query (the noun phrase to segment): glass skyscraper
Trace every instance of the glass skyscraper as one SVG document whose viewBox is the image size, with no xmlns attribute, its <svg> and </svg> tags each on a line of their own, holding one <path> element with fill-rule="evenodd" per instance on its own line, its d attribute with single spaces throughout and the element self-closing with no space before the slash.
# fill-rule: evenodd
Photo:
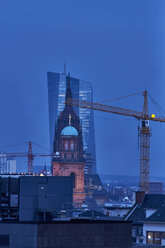
<svg viewBox="0 0 165 248">
<path fill-rule="evenodd" d="M 60 113 L 64 108 L 65 102 L 66 86 L 66 82 L 68 82 L 68 78 L 65 73 L 47 72 L 48 90 L 49 114 L 49 124 L 50 140 L 50 144 L 51 152 L 53 152 L 53 147 L 55 131 L 55 124 Z M 87 162 L 85 168 L 85 173 L 96 174 L 96 162 L 95 141 L 94 118 L 93 110 L 75 107 L 73 108 L 79 116 L 82 125 L 83 143 L 83 148 L 85 153 L 85 157 Z M 92 84 L 89 82 L 74 78 L 70 76 L 70 81 L 72 93 L 72 98 L 75 99 L 83 100 L 91 102 L 93 101 L 93 93 Z"/>
</svg>

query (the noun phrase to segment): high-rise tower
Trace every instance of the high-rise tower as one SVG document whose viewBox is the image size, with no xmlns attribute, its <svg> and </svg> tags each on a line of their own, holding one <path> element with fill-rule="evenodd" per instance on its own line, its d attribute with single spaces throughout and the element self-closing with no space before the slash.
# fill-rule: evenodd
<svg viewBox="0 0 165 248">
<path fill-rule="evenodd" d="M 73 107 L 69 105 L 65 105 L 65 107 L 58 117 L 57 122 L 55 128 L 55 134 L 53 152 L 58 155 L 56 158 L 53 158 L 52 165 L 52 172 L 53 176 L 72 176 L 73 180 L 73 199 L 74 203 L 78 206 L 82 204 L 85 198 L 84 187 L 84 167 L 83 150 L 82 129 L 79 117 L 73 109 Z M 68 98 L 72 99 L 70 84 L 69 80 L 66 94 L 66 102 Z"/>
<path fill-rule="evenodd" d="M 55 124 L 59 115 L 61 111 L 63 111 L 65 106 L 66 86 L 66 82 L 68 82 L 68 78 L 65 73 L 47 72 L 48 87 L 48 91 L 49 111 L 49 121 L 50 143 L 51 150 L 53 153 L 53 146 L 55 130 Z M 82 125 L 83 149 L 85 153 L 86 161 L 85 170 L 85 174 L 96 174 L 96 164 L 95 141 L 94 118 L 93 110 L 85 109 L 83 108 L 73 107 L 74 110 L 79 117 Z M 86 81 L 81 80 L 76 78 L 70 77 L 70 85 L 72 93 L 72 97 L 75 99 L 84 100 L 92 102 L 93 100 L 93 91 L 91 83 Z"/>
</svg>

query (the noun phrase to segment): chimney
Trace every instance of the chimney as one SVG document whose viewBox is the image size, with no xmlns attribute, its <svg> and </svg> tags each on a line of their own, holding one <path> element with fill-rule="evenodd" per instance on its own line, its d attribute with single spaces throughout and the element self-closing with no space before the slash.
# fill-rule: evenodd
<svg viewBox="0 0 165 248">
<path fill-rule="evenodd" d="M 138 204 L 142 204 L 145 194 L 145 191 L 136 191 L 135 194 L 135 203 Z"/>
</svg>

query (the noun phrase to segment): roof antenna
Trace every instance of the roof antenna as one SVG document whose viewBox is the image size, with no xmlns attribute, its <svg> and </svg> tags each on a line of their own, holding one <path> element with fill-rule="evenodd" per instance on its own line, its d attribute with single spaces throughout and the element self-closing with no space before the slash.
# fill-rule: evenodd
<svg viewBox="0 0 165 248">
<path fill-rule="evenodd" d="M 66 61 L 64 59 L 64 73 L 66 76 Z"/>
</svg>

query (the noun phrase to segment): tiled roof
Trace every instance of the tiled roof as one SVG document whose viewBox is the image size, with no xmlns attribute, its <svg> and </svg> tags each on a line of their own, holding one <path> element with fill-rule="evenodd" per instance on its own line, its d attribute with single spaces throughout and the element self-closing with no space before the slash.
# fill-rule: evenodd
<svg viewBox="0 0 165 248">
<path fill-rule="evenodd" d="M 127 213 L 126 220 L 130 220 L 134 222 L 134 223 L 139 222 L 141 222 L 145 220 L 146 218 L 146 212 L 141 203 L 141 205 L 136 205 L 138 204 L 134 205 L 134 207 Z M 131 212 L 132 210 L 132 214 Z"/>
<path fill-rule="evenodd" d="M 160 207 L 158 210 L 145 220 L 148 222 L 148 221 L 151 222 L 165 222 L 165 207 Z"/>
<path fill-rule="evenodd" d="M 135 204 L 130 210 L 127 214 L 125 219 L 133 221 L 133 223 L 144 222 L 152 221 L 155 222 L 165 222 L 165 195 L 161 194 L 146 194 L 145 196 L 142 204 Z M 151 209 L 155 209 L 156 211 L 147 218 L 146 217 L 146 211 Z"/>
<path fill-rule="evenodd" d="M 161 206 L 165 206 L 165 195 L 161 194 L 146 194 L 143 201 L 143 207 L 146 208 L 159 208 Z"/>
<path fill-rule="evenodd" d="M 133 223 L 142 222 L 155 221 L 159 221 L 164 222 L 165 220 L 165 195 L 161 194 L 146 194 L 145 196 L 142 204 L 135 204 L 130 210 L 127 214 L 125 219 L 133 221 Z M 146 210 L 149 209 L 155 209 L 156 211 L 147 218 L 146 217 Z"/>
</svg>

